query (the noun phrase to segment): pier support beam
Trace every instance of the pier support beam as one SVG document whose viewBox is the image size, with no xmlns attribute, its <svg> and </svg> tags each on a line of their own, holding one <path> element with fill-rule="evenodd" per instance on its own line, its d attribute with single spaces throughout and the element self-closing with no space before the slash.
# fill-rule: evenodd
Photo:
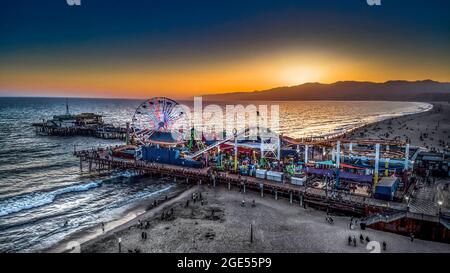
<svg viewBox="0 0 450 273">
<path fill-rule="evenodd" d="M 238 162 L 237 161 L 238 154 L 237 139 L 237 132 L 235 128 L 234 137 L 234 171 L 237 173 Z"/>
<path fill-rule="evenodd" d="M 243 192 L 245 195 L 246 191 L 246 186 L 247 185 L 243 184 Z"/>
<path fill-rule="evenodd" d="M 281 159 L 281 138 L 282 137 L 278 136 L 277 149 L 277 160 L 280 161 Z"/>
<path fill-rule="evenodd" d="M 385 177 L 389 176 L 389 159 L 388 157 L 385 161 L 385 171 L 384 175 Z"/>
<path fill-rule="evenodd" d="M 292 204 L 293 200 L 293 194 L 291 190 L 290 195 L 290 204 Z"/>
<path fill-rule="evenodd" d="M 338 187 L 340 183 L 339 180 L 340 166 L 340 162 L 341 152 L 340 154 L 341 148 L 340 149 L 341 142 L 339 141 L 337 141 L 336 146 L 336 186 Z"/>
<path fill-rule="evenodd" d="M 229 181 L 228 183 L 228 190 L 232 189 L 231 188 L 231 185 Z"/>
<path fill-rule="evenodd" d="M 300 192 L 299 197 L 300 202 L 299 202 L 301 207 L 302 205 L 303 207 L 303 193 L 302 195 Z"/>
<path fill-rule="evenodd" d="M 405 155 L 404 170 L 409 170 L 409 159 L 410 145 L 408 144 L 406 144 L 405 151 Z"/>
<path fill-rule="evenodd" d="M 275 192 L 275 200 L 278 200 L 278 193 L 276 189 Z"/>
<path fill-rule="evenodd" d="M 261 197 L 264 197 L 264 188 L 263 184 L 260 184 L 261 193 Z"/>
<path fill-rule="evenodd" d="M 380 150 L 380 145 L 378 142 L 375 147 L 375 158 L 374 175 L 374 190 L 378 183 L 379 170 L 379 166 Z"/>
<path fill-rule="evenodd" d="M 308 162 L 308 145 L 305 145 L 305 149 L 304 154 L 305 152 L 304 159 L 306 165 Z"/>
</svg>

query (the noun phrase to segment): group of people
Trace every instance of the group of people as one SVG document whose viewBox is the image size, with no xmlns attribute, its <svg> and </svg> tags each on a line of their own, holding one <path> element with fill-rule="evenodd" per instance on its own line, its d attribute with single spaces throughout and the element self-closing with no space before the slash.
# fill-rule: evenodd
<svg viewBox="0 0 450 273">
<path fill-rule="evenodd" d="M 329 224 L 333 224 L 334 222 L 333 218 L 331 216 L 327 215 L 325 219 L 326 219 L 326 220 Z"/>
<path fill-rule="evenodd" d="M 138 222 L 137 228 L 138 227 L 140 229 L 149 229 L 150 227 L 150 223 L 151 222 L 147 221 L 145 223 L 139 219 Z"/>
<path fill-rule="evenodd" d="M 357 241 L 355 236 L 353 235 L 352 237 L 351 234 L 348 238 L 348 244 L 349 246 L 352 245 L 355 247 L 357 246 Z M 359 239 L 361 244 L 367 244 L 371 241 L 369 237 L 368 236 L 364 237 L 363 234 L 360 234 Z M 387 244 L 384 240 L 382 243 L 382 247 L 383 251 L 386 251 L 387 249 Z"/>
<path fill-rule="evenodd" d="M 199 193 L 192 193 L 192 197 L 191 198 L 194 204 L 199 200 L 201 204 L 201 206 L 203 206 L 205 201 L 204 200 L 202 197 L 202 196 L 201 192 L 197 192 Z M 187 204 L 188 206 L 188 203 Z"/>
<path fill-rule="evenodd" d="M 168 211 L 170 212 L 166 212 L 164 209 L 161 215 L 161 220 L 168 220 L 172 219 L 172 217 L 174 214 L 174 209 L 173 207 Z"/>
<path fill-rule="evenodd" d="M 241 206 L 244 207 L 246 206 L 246 203 L 244 198 L 241 203 Z M 254 198 L 252 201 L 252 205 L 250 206 L 255 207 L 256 207 L 256 203 Z"/>
</svg>

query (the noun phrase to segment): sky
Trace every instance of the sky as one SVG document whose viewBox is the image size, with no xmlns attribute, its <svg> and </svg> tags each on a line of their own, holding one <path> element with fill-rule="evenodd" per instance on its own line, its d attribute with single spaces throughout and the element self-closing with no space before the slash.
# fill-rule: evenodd
<svg viewBox="0 0 450 273">
<path fill-rule="evenodd" d="M 381 6 L 369 6 L 365 0 L 273 0 L 179 0 L 81 0 L 81 6 L 69 6 L 65 0 L 16 0 L 2 2 L 0 13 L 0 96 L 53 96 L 143 98 L 161 96 L 186 98 L 193 95 L 269 89 L 274 87 L 295 85 L 310 82 L 330 83 L 347 80 L 383 82 L 389 80 L 419 80 L 428 79 L 450 82 L 450 0 L 381 0 Z"/>
</svg>

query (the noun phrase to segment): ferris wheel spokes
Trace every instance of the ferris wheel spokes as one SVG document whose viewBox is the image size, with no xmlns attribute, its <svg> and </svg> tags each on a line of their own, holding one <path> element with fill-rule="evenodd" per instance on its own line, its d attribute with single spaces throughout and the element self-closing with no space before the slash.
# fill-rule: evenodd
<svg viewBox="0 0 450 273">
<path fill-rule="evenodd" d="M 143 102 L 136 110 L 132 120 L 132 128 L 135 135 L 141 144 L 151 143 L 154 139 L 151 138 L 157 133 L 160 133 L 157 138 L 168 142 L 173 141 L 177 142 L 184 141 L 183 130 L 178 128 L 179 124 L 190 124 L 187 120 L 187 116 L 182 106 L 176 102 L 167 98 L 161 97 L 156 97 Z"/>
</svg>

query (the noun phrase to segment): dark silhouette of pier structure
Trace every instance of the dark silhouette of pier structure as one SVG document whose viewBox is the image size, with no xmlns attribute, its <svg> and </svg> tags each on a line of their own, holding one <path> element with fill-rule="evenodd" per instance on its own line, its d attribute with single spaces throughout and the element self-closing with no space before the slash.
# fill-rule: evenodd
<svg viewBox="0 0 450 273">
<path fill-rule="evenodd" d="M 51 126 L 45 123 L 34 123 L 33 125 L 38 133 L 51 136 L 86 136 L 99 138 L 104 139 L 116 139 L 125 141 L 127 138 L 127 130 L 126 128 L 110 126 L 87 126 L 65 127 L 61 127 Z"/>
</svg>

